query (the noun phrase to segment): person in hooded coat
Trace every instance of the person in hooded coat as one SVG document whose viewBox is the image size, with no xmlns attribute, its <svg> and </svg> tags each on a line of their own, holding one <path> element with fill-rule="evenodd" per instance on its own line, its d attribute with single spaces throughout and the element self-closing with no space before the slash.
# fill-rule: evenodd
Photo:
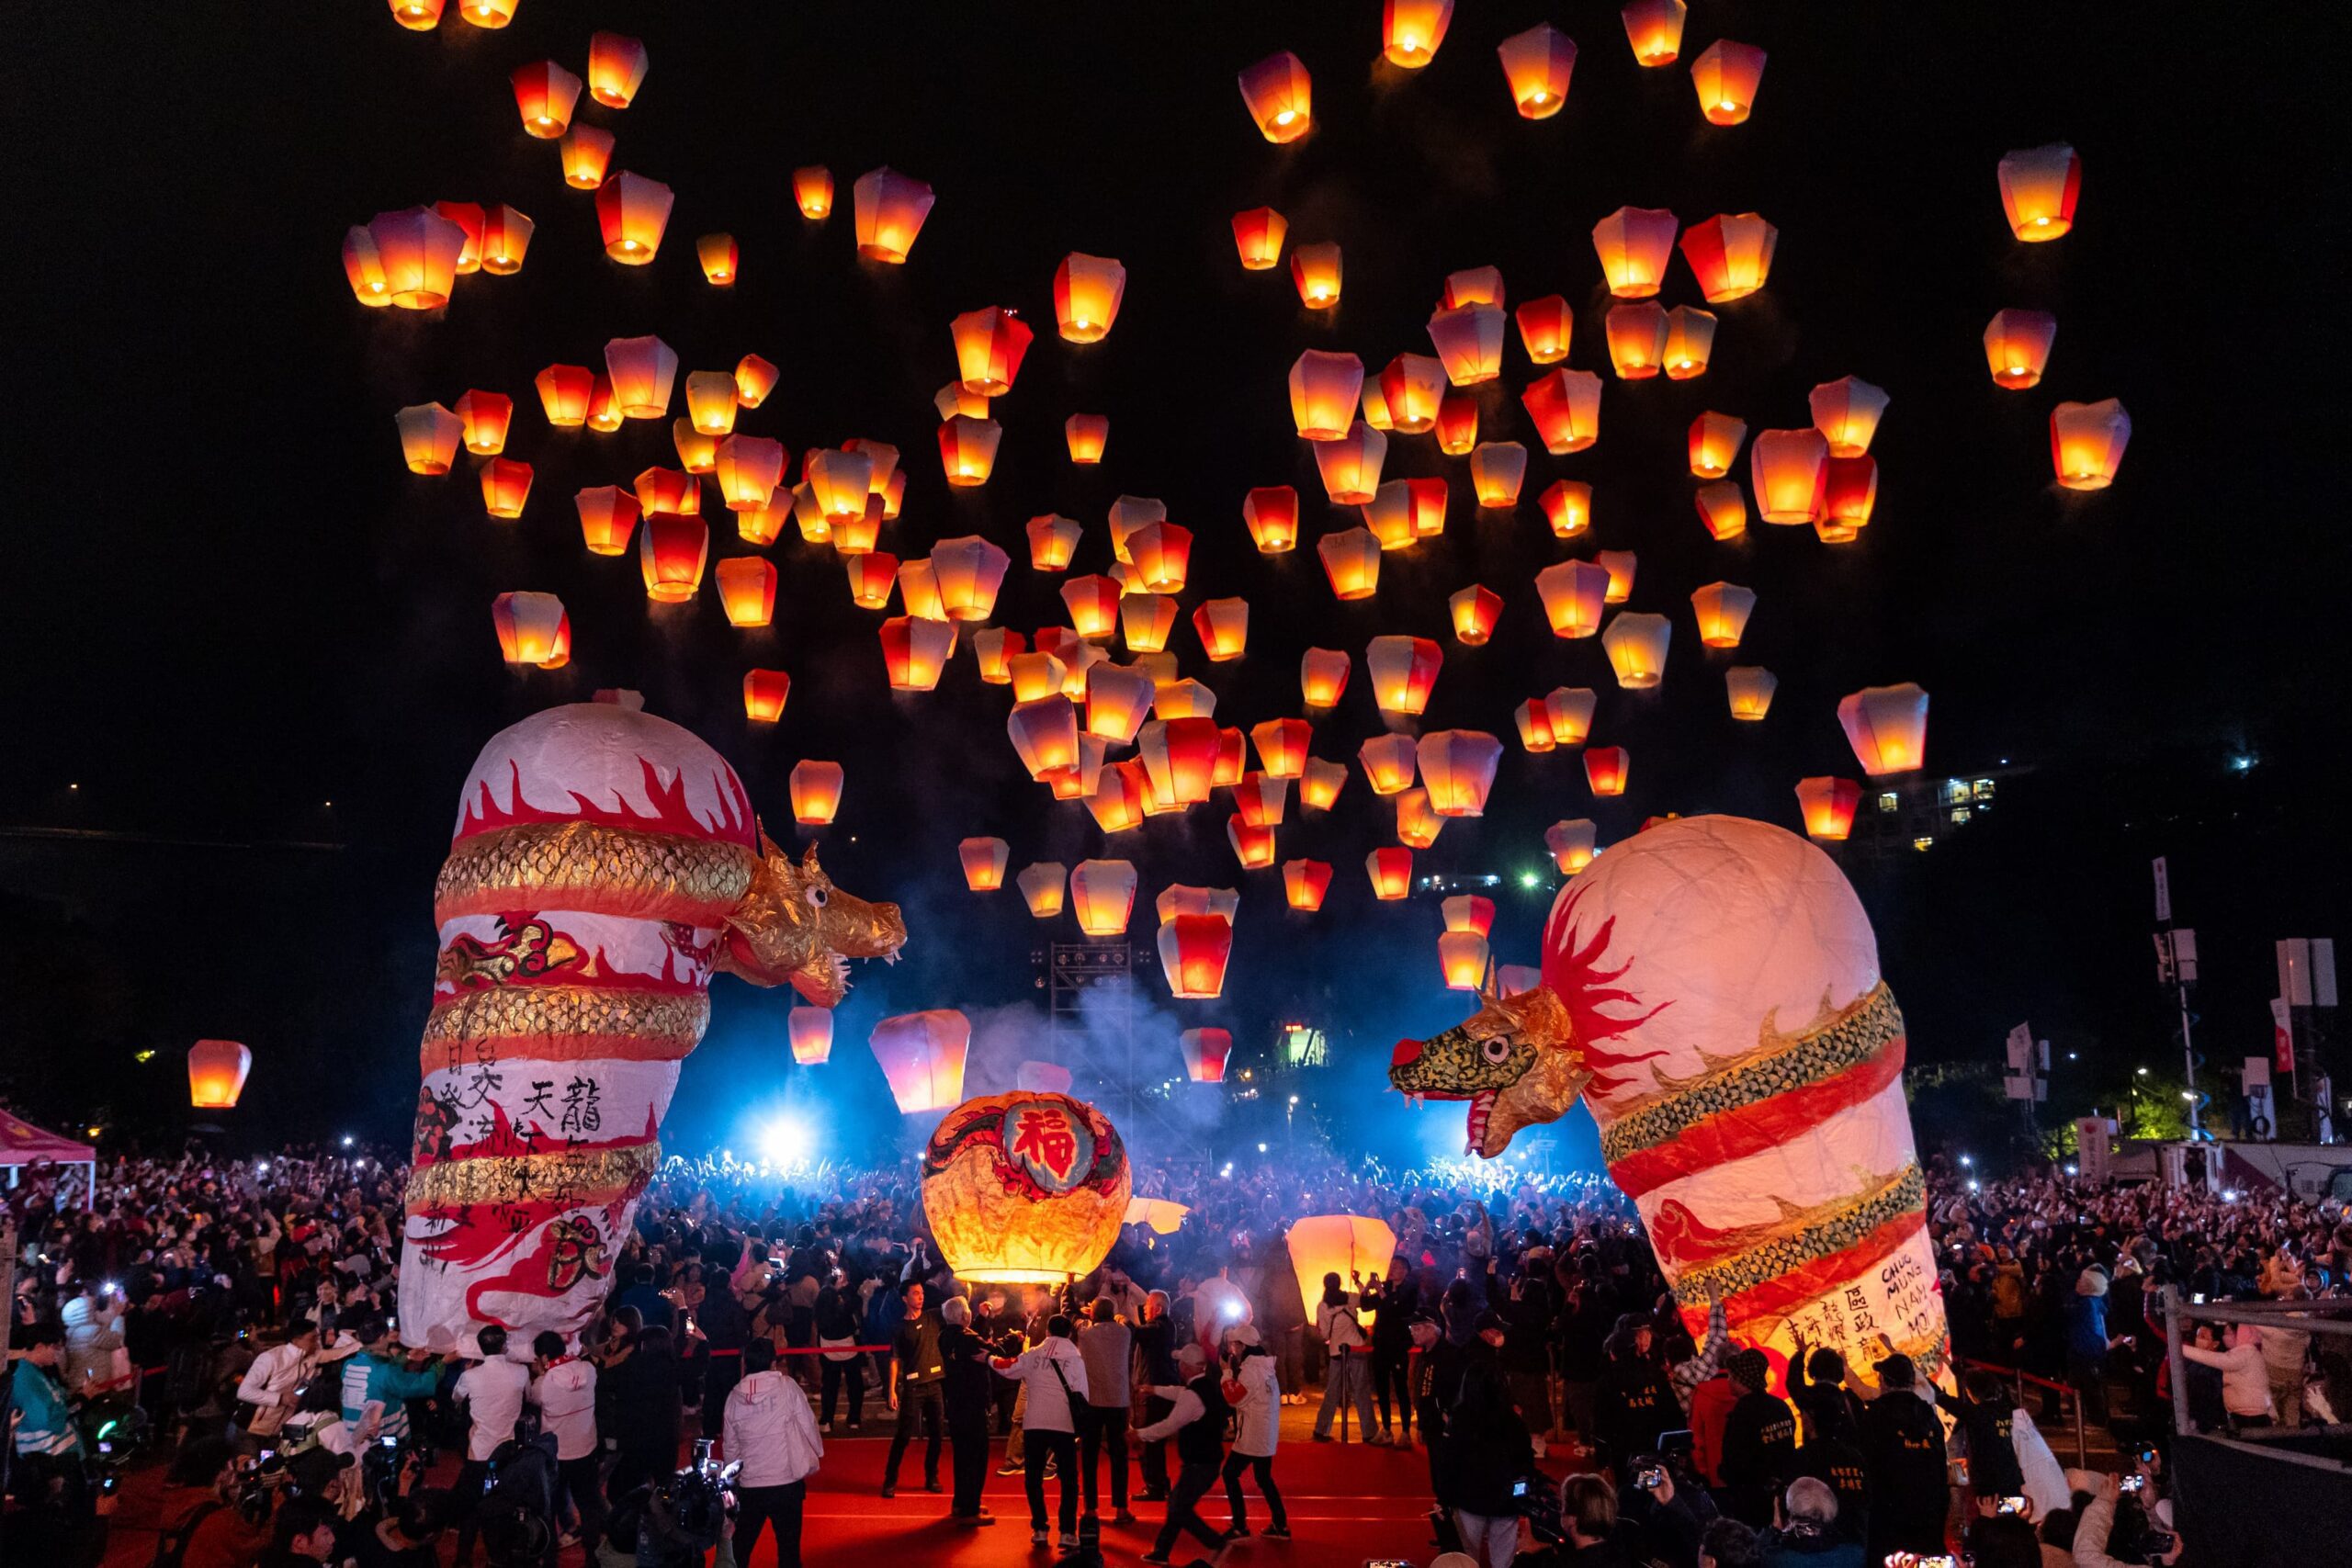
<svg viewBox="0 0 2352 1568">
<path fill-rule="evenodd" d="M 725 1458 L 742 1464 L 735 1483 L 739 1506 L 734 1542 L 738 1562 L 749 1563 L 763 1529 L 773 1527 L 777 1541 L 776 1568 L 801 1568 L 800 1541 L 807 1478 L 818 1470 L 824 1448 L 806 1394 L 797 1381 L 775 1370 L 775 1347 L 763 1337 L 751 1342 L 743 1353 L 743 1374 L 727 1394 L 722 1422 Z"/>
</svg>

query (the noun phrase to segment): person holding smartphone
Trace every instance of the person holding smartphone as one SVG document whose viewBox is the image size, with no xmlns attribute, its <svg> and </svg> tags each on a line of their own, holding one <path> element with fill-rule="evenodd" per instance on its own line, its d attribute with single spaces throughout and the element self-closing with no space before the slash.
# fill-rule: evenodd
<svg viewBox="0 0 2352 1568">
<path fill-rule="evenodd" d="M 1452 1508 L 1464 1551 L 1486 1568 L 1508 1568 L 1517 1552 L 1520 1518 L 1535 1469 L 1531 1435 L 1510 1404 L 1496 1375 L 1486 1366 L 1472 1366 L 1463 1376 L 1460 1394 L 1447 1418 L 1445 1440 L 1438 1455 L 1438 1498 Z"/>
</svg>

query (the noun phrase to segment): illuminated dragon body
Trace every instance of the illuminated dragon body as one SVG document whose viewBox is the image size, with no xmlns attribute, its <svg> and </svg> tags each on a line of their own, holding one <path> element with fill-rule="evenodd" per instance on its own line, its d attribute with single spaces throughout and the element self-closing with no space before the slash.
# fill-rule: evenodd
<svg viewBox="0 0 2352 1568">
<path fill-rule="evenodd" d="M 1469 1148 L 1493 1159 L 1522 1128 L 1555 1120 L 1581 1097 L 1595 1116 L 1611 1178 L 1635 1201 L 1688 1322 L 1702 1328 L 1710 1299 L 1723 1299 L 1733 1333 L 1781 1364 L 1797 1341 L 1845 1350 L 1865 1371 L 1886 1339 L 1935 1372 L 1946 1359 L 1945 1320 L 1925 1225 L 1924 1188 L 1900 1078 L 1905 1043 L 1901 1015 L 1880 976 L 1871 927 L 1845 878 L 1819 849 L 1780 829 L 1735 818 L 1670 820 L 1610 850 L 1561 892 L 1546 925 L 1540 986 L 1511 997 L 1487 994 L 1471 1020 L 1426 1041 L 1399 1043 L 1391 1063 L 1392 1086 L 1413 1097 L 1468 1100 Z"/>
<path fill-rule="evenodd" d="M 848 959 L 895 956 L 906 935 L 897 907 L 857 900 L 834 889 L 812 849 L 797 863 L 764 837 L 735 771 L 693 734 L 619 701 L 550 708 L 493 738 L 474 764 L 435 900 L 441 949 L 424 1039 L 401 1295 L 402 1334 L 410 1344 L 462 1345 L 481 1324 L 573 1332 L 594 1312 L 634 1205 L 662 1160 L 657 1133 L 684 1059 L 706 1029 L 711 976 L 727 972 L 764 987 L 788 982 L 811 1004 L 831 1007 L 846 992 Z"/>
</svg>

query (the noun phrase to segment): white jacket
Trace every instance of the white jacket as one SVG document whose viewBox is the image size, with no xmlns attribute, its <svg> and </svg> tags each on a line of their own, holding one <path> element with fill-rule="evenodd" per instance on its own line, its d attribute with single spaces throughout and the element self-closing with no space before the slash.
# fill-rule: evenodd
<svg viewBox="0 0 2352 1568">
<path fill-rule="evenodd" d="M 542 1429 L 557 1437 L 559 1461 L 577 1460 L 596 1454 L 598 1438 L 595 1416 L 596 1367 L 584 1360 L 566 1359 L 536 1377 L 530 1387 L 529 1399 L 541 1412 Z"/>
<path fill-rule="evenodd" d="M 236 1393 L 237 1399 L 263 1407 L 292 1405 L 300 1390 L 315 1371 L 316 1360 L 290 1343 L 274 1346 L 261 1352 L 244 1373 Z"/>
<path fill-rule="evenodd" d="M 1072 1396 L 1082 1403 L 1089 1393 L 1084 1360 L 1076 1346 L 1066 1337 L 1050 1336 L 1015 1359 L 1009 1367 L 997 1368 L 999 1374 L 1023 1382 L 1025 1389 L 1024 1429 L 1074 1433 L 1076 1428 L 1070 1405 Z"/>
<path fill-rule="evenodd" d="M 2234 1416 L 2267 1416 L 2273 1413 L 2268 1371 L 2258 1345 L 2242 1342 L 2227 1349 L 2216 1351 L 2191 1345 L 2181 1346 L 2182 1354 L 2189 1359 L 2219 1369 L 2222 1375 L 2224 1407 Z"/>
<path fill-rule="evenodd" d="M 818 1469 L 824 1450 L 808 1398 L 797 1382 L 781 1372 L 771 1371 L 751 1374 L 738 1382 L 728 1396 L 724 1411 L 723 1436 L 725 1458 L 741 1462 L 737 1484 L 747 1488 L 786 1485 L 804 1479 Z"/>
<path fill-rule="evenodd" d="M 1239 1398 L 1233 1397 L 1230 1382 L 1226 1392 L 1238 1420 L 1232 1448 L 1234 1453 L 1252 1457 L 1271 1457 L 1275 1453 L 1279 1438 L 1280 1394 L 1273 1356 L 1262 1354 L 1246 1356 L 1230 1382 L 1239 1384 Z"/>
<path fill-rule="evenodd" d="M 2034 1506 L 2036 1518 L 2041 1518 L 2059 1509 L 2071 1506 L 2072 1495 L 2065 1473 L 2029 1413 L 2020 1405 L 2012 1410 L 2012 1445 L 2019 1463 L 2025 1490 Z"/>
<path fill-rule="evenodd" d="M 117 1302 L 108 1297 L 94 1311 L 87 1297 L 78 1295 L 64 1304 L 60 1314 L 65 1336 L 64 1360 L 62 1381 L 71 1393 L 84 1393 L 86 1385 L 116 1377 L 116 1352 L 123 1347 L 122 1309 Z"/>
</svg>

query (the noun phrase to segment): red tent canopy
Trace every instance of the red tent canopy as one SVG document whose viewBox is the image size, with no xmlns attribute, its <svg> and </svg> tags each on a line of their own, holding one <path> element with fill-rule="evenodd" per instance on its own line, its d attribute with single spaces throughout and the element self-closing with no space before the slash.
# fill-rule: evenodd
<svg viewBox="0 0 2352 1568">
<path fill-rule="evenodd" d="M 42 1161 L 62 1164 L 89 1164 L 96 1158 L 96 1151 L 90 1145 L 41 1129 L 4 1110 L 0 1110 L 0 1167 L 27 1165 Z"/>
</svg>

